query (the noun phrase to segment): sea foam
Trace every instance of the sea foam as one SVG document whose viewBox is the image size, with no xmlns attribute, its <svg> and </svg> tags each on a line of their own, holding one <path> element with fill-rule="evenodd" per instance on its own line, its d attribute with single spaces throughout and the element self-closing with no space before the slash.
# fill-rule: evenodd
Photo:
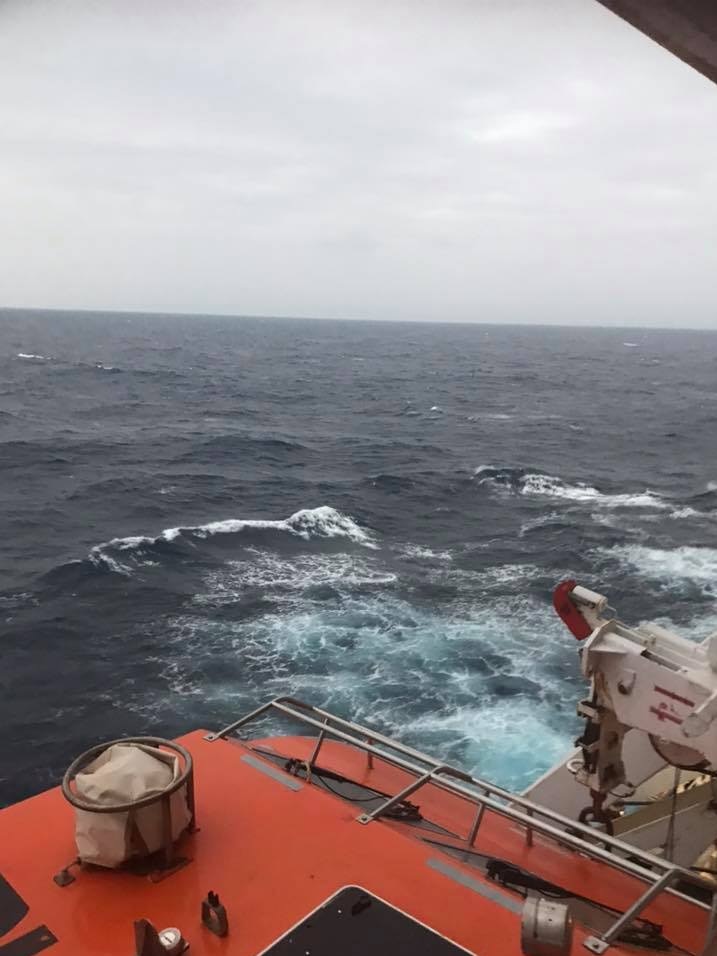
<svg viewBox="0 0 717 956">
<path fill-rule="evenodd" d="M 617 546 L 602 552 L 633 568 L 646 577 L 666 583 L 679 583 L 692 582 L 702 587 L 706 594 L 714 594 L 717 586 L 717 549 L 692 546 L 684 546 L 672 549 L 664 549 L 634 544 Z"/>
</svg>

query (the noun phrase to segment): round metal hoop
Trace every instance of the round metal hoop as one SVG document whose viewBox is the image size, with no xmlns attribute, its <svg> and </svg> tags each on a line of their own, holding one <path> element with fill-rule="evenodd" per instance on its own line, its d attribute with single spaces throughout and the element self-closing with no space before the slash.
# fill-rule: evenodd
<svg viewBox="0 0 717 956">
<path fill-rule="evenodd" d="M 97 745 L 86 751 L 73 761 L 65 773 L 61 785 L 63 795 L 70 804 L 77 809 L 94 813 L 116 813 L 139 809 L 171 796 L 191 779 L 193 763 L 190 753 L 179 744 L 162 738 L 146 736 L 122 738 Z M 184 766 L 180 776 L 165 791 L 128 803 L 99 806 L 82 801 L 73 790 L 71 785 L 77 775 L 93 760 L 110 747 L 117 744 L 138 744 L 171 750 L 183 760 Z"/>
</svg>

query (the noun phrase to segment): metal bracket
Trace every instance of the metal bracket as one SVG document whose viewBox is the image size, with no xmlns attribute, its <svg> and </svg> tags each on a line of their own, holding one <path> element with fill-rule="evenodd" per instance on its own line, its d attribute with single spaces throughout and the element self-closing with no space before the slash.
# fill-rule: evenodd
<svg viewBox="0 0 717 956">
<path fill-rule="evenodd" d="M 584 944 L 585 948 L 596 954 L 602 954 L 608 949 L 610 944 L 604 940 L 594 936 L 591 936 L 585 939 Z"/>
</svg>

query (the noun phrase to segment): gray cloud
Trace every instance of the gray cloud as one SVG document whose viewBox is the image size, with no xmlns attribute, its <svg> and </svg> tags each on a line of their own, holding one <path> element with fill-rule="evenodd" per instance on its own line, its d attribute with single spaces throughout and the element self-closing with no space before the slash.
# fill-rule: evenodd
<svg viewBox="0 0 717 956">
<path fill-rule="evenodd" d="M 390 318 L 717 326 L 712 299 L 717 263 L 717 89 L 591 0 L 361 0 L 192 0 L 6 0 L 0 9 L 0 303 L 11 305 Z"/>
</svg>

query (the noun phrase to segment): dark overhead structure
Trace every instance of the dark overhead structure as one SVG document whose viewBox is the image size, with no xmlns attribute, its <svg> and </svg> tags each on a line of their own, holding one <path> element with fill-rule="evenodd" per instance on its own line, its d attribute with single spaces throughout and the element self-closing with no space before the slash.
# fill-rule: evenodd
<svg viewBox="0 0 717 956">
<path fill-rule="evenodd" d="M 712 81 L 717 83 L 717 0 L 598 0 L 604 5 Z"/>
</svg>

